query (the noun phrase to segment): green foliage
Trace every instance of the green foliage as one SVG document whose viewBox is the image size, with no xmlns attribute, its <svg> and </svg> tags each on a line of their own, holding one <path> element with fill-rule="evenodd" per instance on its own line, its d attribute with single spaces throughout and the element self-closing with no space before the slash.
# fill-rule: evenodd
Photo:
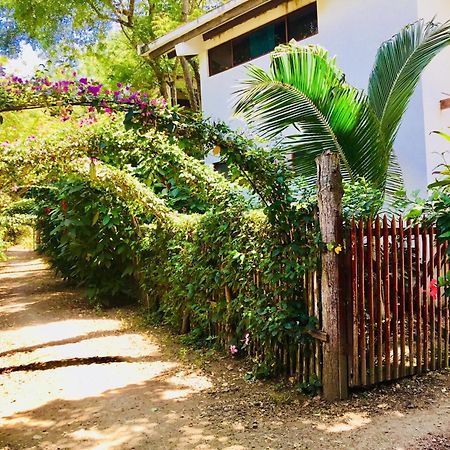
<svg viewBox="0 0 450 450">
<path fill-rule="evenodd" d="M 34 215 L 36 208 L 36 204 L 34 198 L 22 198 L 10 204 L 3 209 L 2 214 L 7 216 L 20 215 Z"/>
<path fill-rule="evenodd" d="M 425 221 L 431 224 L 435 224 L 438 231 L 438 237 L 439 241 L 449 243 L 450 239 L 450 164 L 442 164 L 437 172 L 438 176 L 436 180 L 428 186 L 429 190 L 429 194 L 427 200 L 417 196 L 412 201 L 405 196 L 403 199 L 403 205 L 407 211 L 407 217 L 416 221 Z M 446 295 L 450 296 L 450 271 L 448 271 L 441 276 L 438 281 L 441 286 L 445 287 Z M 450 136 L 441 132 L 436 132 L 447 140 L 450 140 Z M 450 245 L 448 245 L 448 255 L 450 258 Z"/>
<path fill-rule="evenodd" d="M 379 212 L 383 205 L 383 193 L 379 190 L 375 188 L 364 179 L 360 179 L 351 183 L 344 183 L 343 210 L 343 215 L 348 224 L 352 217 L 357 218 L 361 218 L 374 217 Z"/>
<path fill-rule="evenodd" d="M 34 213 L 35 207 L 34 199 L 24 199 L 10 203 L 5 207 L 0 209 L 0 260 L 4 260 L 6 258 L 5 251 L 8 246 L 22 243 L 26 240 L 31 237 L 36 217 Z"/>
<path fill-rule="evenodd" d="M 423 210 L 427 215 L 427 219 L 436 223 L 436 225 L 438 232 L 438 239 L 442 242 L 450 242 L 450 165 L 444 165 L 440 173 L 440 179 L 429 186 L 432 190 L 427 202 L 422 206 Z M 440 285 L 446 287 L 446 295 L 450 295 L 450 272 L 445 272 L 438 280 Z M 450 245 L 447 250 L 450 257 Z"/>
<path fill-rule="evenodd" d="M 301 393 L 309 395 L 317 395 L 319 390 L 322 386 L 320 379 L 315 375 L 314 375 L 312 376 L 311 376 L 308 382 L 304 382 L 297 384 L 297 388 Z"/>
<path fill-rule="evenodd" d="M 75 177 L 64 182 L 56 184 L 54 188 L 45 192 L 40 201 L 38 228 L 41 234 L 41 250 L 50 257 L 53 265 L 64 278 L 71 280 L 86 288 L 88 297 L 108 305 L 126 302 L 136 298 L 137 288 L 134 276 L 136 269 L 134 257 L 134 247 L 138 237 L 138 217 L 143 214 L 143 208 L 137 205 L 129 205 L 116 196 L 114 191 L 105 186 L 101 189 L 97 188 L 94 183 Z"/>
<path fill-rule="evenodd" d="M 133 88 L 153 92 L 158 96 L 158 80 L 154 77 L 148 76 L 153 70 L 149 62 L 137 54 L 135 46 L 127 40 L 123 34 L 118 32 L 109 34 L 107 39 L 102 40 L 91 48 L 86 49 L 85 53 L 80 58 L 81 65 L 80 72 L 86 75 L 102 82 L 105 86 L 111 90 L 117 90 L 117 83 L 126 80 L 128 85 L 132 86 Z"/>
<path fill-rule="evenodd" d="M 146 228 L 143 236 L 140 256 L 143 268 L 144 284 L 155 309 L 159 311 L 163 321 L 180 330 L 188 315 L 191 333 L 205 342 L 212 340 L 235 346 L 241 351 L 247 332 L 252 342 L 256 341 L 267 350 L 266 355 L 259 363 L 268 365 L 275 346 L 289 342 L 293 346 L 308 339 L 305 331 L 315 328 L 316 319 L 309 316 L 306 306 L 304 279 L 305 272 L 316 269 L 319 251 L 316 233 L 306 233 L 304 225 L 296 237 L 297 241 L 283 242 L 284 235 L 277 232 L 277 226 L 269 223 L 266 215 L 261 210 L 245 211 L 242 206 L 236 205 L 225 210 L 214 209 L 202 215 L 185 217 L 175 222 L 173 227 L 150 226 Z M 308 211 L 298 212 L 299 224 L 309 217 L 310 222 L 314 220 Z M 279 361 L 271 369 L 271 373 L 278 369 Z"/>
</svg>

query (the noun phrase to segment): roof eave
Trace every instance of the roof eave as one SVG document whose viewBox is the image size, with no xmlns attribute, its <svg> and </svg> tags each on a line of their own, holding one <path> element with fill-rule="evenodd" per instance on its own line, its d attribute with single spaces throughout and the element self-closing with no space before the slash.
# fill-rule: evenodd
<svg viewBox="0 0 450 450">
<path fill-rule="evenodd" d="M 187 41 L 199 35 L 210 31 L 216 27 L 237 17 L 272 1 L 273 0 L 231 0 L 230 2 L 213 10 L 194 20 L 179 27 L 167 34 L 147 44 L 142 44 L 138 46 L 138 54 L 150 58 L 155 58 L 164 54 L 174 49 L 177 44 Z"/>
</svg>

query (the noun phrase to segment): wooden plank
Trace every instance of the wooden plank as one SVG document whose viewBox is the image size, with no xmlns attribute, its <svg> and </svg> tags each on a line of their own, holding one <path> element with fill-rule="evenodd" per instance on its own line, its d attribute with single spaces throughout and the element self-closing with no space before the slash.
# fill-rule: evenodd
<svg viewBox="0 0 450 450">
<path fill-rule="evenodd" d="M 383 242 L 384 276 L 383 283 L 384 281 L 384 296 L 385 318 L 384 336 L 385 340 L 385 366 L 386 380 L 391 380 L 391 365 L 390 330 L 390 279 L 389 256 L 389 233 L 388 220 L 386 215 L 383 216 Z"/>
<path fill-rule="evenodd" d="M 404 229 L 404 225 L 402 215 L 399 218 L 399 243 L 400 265 L 400 275 L 399 279 L 400 283 L 399 292 L 400 314 L 399 320 L 400 326 L 400 351 L 401 355 L 400 360 L 400 376 L 403 377 L 407 374 L 405 373 L 406 355 L 405 325 L 406 319 L 405 294 L 405 280 L 406 276 L 405 269 L 405 250 Z"/>
<path fill-rule="evenodd" d="M 445 307 L 444 324 L 444 367 L 447 368 L 449 367 L 449 300 L 448 296 L 444 292 L 444 303 Z M 448 242 L 446 241 L 444 245 L 443 254 L 443 262 L 444 260 L 443 268 L 444 274 L 448 269 Z"/>
<path fill-rule="evenodd" d="M 382 290 L 382 268 L 381 245 L 381 227 L 380 218 L 378 215 L 375 221 L 375 247 L 376 269 L 377 280 L 376 285 L 377 294 L 376 297 L 377 315 L 376 319 L 377 325 L 377 382 L 381 382 L 384 380 L 383 359 L 383 314 L 384 308 Z"/>
<path fill-rule="evenodd" d="M 317 277 L 317 271 L 314 271 L 314 275 L 313 279 L 314 285 L 314 313 L 318 320 L 319 326 L 320 328 L 321 326 L 319 314 L 319 287 Z M 315 348 L 316 352 L 316 362 L 315 373 L 321 381 L 321 369 L 322 365 L 321 354 L 321 348 L 322 344 L 318 341 Z M 321 339 L 318 340 L 326 343 Z M 328 336 L 325 337 L 328 339 Z"/>
<path fill-rule="evenodd" d="M 398 265 L 397 238 L 397 226 L 395 216 L 391 219 L 392 255 L 392 315 L 393 351 L 392 378 L 397 379 L 399 375 L 398 336 Z"/>
<path fill-rule="evenodd" d="M 413 375 L 415 372 L 414 355 L 415 357 L 414 340 L 414 290 L 413 285 L 414 281 L 413 270 L 413 265 L 412 226 L 411 221 L 409 218 L 406 225 L 407 245 L 407 267 L 408 289 L 408 343 L 409 365 L 409 374 Z"/>
<path fill-rule="evenodd" d="M 361 218 L 358 225 L 358 246 L 357 250 L 358 256 L 359 268 L 358 272 L 359 276 L 358 284 L 359 290 L 359 306 L 358 310 L 359 332 L 359 348 L 361 385 L 367 385 L 367 372 L 366 349 L 366 338 L 365 309 L 365 280 L 364 247 L 364 224 Z"/>
<path fill-rule="evenodd" d="M 351 225 L 351 266 L 352 288 L 352 327 L 353 331 L 352 354 L 353 354 L 351 370 L 350 371 L 352 379 L 352 386 L 360 386 L 359 367 L 359 358 L 358 335 L 358 268 L 357 245 L 357 237 L 356 224 L 353 217 Z"/>
<path fill-rule="evenodd" d="M 309 316 L 314 316 L 314 295 L 313 276 L 313 272 L 308 272 L 308 304 Z M 313 376 L 315 365 L 315 360 L 314 362 L 315 355 L 314 346 L 310 344 L 309 365 L 309 377 Z"/>
<path fill-rule="evenodd" d="M 370 384 L 375 384 L 375 321 L 374 300 L 373 271 L 373 240 L 372 221 L 370 217 L 367 222 L 367 285 L 368 297 L 369 333 L 369 380 Z"/>
<path fill-rule="evenodd" d="M 415 268 L 416 272 L 415 277 L 415 290 L 416 312 L 416 347 L 417 373 L 420 374 L 422 373 L 422 332 L 421 334 L 422 326 L 422 289 L 421 274 L 420 251 L 420 233 L 419 226 L 417 223 L 414 227 L 415 260 Z"/>
<path fill-rule="evenodd" d="M 436 370 L 436 303 L 437 299 L 431 295 L 431 287 L 429 290 L 429 304 L 430 308 L 429 312 L 430 334 L 430 366 L 431 370 Z M 429 245 L 429 258 L 430 264 L 429 273 L 430 285 L 432 280 L 436 280 L 434 268 L 435 260 L 435 252 L 434 231 L 433 227 L 428 227 Z"/>
<path fill-rule="evenodd" d="M 422 330 L 423 338 L 423 350 L 424 370 L 427 371 L 429 370 L 429 326 L 428 321 L 429 299 L 430 301 L 429 293 L 428 260 L 428 237 L 427 228 L 424 224 L 422 227 L 422 269 L 423 287 L 422 291 L 423 299 L 423 326 Z"/>
<path fill-rule="evenodd" d="M 437 292 L 437 299 L 436 297 L 437 305 L 437 369 L 441 369 L 443 365 L 443 351 L 442 342 L 443 335 L 442 304 L 442 293 L 438 283 Z M 441 275 L 441 265 L 442 263 L 441 252 L 442 246 L 436 238 L 436 275 L 438 279 Z"/>
</svg>

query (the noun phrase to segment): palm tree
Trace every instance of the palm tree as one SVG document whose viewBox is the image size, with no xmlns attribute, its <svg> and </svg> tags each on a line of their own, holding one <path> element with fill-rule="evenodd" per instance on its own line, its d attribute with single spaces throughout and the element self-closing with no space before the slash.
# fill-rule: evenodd
<svg viewBox="0 0 450 450">
<path fill-rule="evenodd" d="M 315 177 L 315 158 L 325 150 L 335 151 L 340 155 L 342 171 L 345 178 L 352 180 L 363 177 L 374 186 L 384 191 L 393 192 L 402 186 L 401 172 L 396 160 L 393 146 L 402 118 L 422 72 L 435 55 L 450 43 L 450 21 L 440 25 L 420 20 L 403 29 L 379 48 L 369 82 L 367 94 L 345 83 L 345 76 L 336 64 L 335 58 L 330 58 L 326 50 L 316 45 L 302 46 L 294 42 L 276 48 L 271 55 L 271 66 L 268 73 L 253 65 L 248 68 L 249 77 L 237 92 L 238 97 L 235 107 L 235 113 L 243 116 L 258 133 L 270 139 L 285 133 L 282 143 L 284 148 L 294 155 L 294 162 L 299 174 L 308 177 Z"/>
</svg>

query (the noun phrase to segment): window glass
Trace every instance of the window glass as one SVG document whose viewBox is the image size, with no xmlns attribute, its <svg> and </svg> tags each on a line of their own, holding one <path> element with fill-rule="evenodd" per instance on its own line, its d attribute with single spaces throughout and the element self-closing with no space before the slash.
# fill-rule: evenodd
<svg viewBox="0 0 450 450">
<path fill-rule="evenodd" d="M 232 62 L 231 41 L 220 45 L 212 49 L 210 49 L 208 53 L 209 57 L 209 67 L 210 75 L 216 74 L 226 70 L 232 67 Z"/>
<path fill-rule="evenodd" d="M 270 52 L 279 44 L 285 42 L 286 31 L 285 26 L 285 20 L 283 19 L 256 30 L 242 37 L 234 39 L 232 44 L 233 50 L 233 66 L 241 64 L 261 56 Z"/>
<path fill-rule="evenodd" d="M 287 19 L 288 27 L 288 42 L 292 39 L 299 41 L 318 33 L 318 29 L 317 16 L 317 9 L 316 2 L 303 8 L 295 12 L 290 14 Z"/>
<path fill-rule="evenodd" d="M 317 9 L 316 2 L 304 7 L 299 10 L 258 29 L 209 50 L 209 61 L 210 75 L 216 74 L 238 65 L 249 61 L 272 51 L 277 45 L 285 43 L 293 39 L 299 41 L 318 33 Z"/>
<path fill-rule="evenodd" d="M 250 60 L 251 59 L 250 54 L 250 43 L 248 38 L 249 37 L 245 36 L 232 40 L 233 60 L 233 66 L 241 64 Z"/>
</svg>

